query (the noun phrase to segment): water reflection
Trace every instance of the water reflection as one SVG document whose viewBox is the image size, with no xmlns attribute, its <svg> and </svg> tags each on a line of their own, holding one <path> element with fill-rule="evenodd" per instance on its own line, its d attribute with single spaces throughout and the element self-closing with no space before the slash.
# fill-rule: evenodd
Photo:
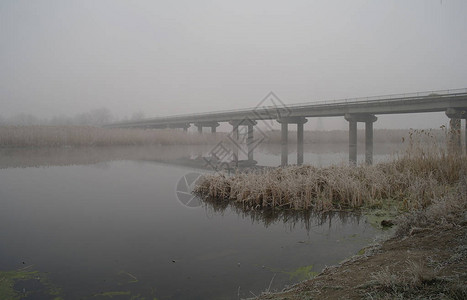
<svg viewBox="0 0 467 300">
<path fill-rule="evenodd" d="M 105 162 L 126 160 L 141 161 L 172 162 L 180 159 L 193 160 L 202 157 L 205 153 L 209 151 L 211 146 L 205 146 L 129 146 L 107 147 L 72 147 L 50 148 L 18 149 L 0 149 L 0 168 L 25 167 L 57 166 L 80 165 L 92 165 Z"/>
<path fill-rule="evenodd" d="M 154 154 L 150 151 L 135 153 L 116 150 L 112 153 L 95 148 L 95 152 L 76 153 L 72 150 L 62 157 L 52 157 L 59 152 L 42 152 L 37 158 L 27 151 L 16 155 L 16 166 L 59 164 L 68 165 L 43 168 L 6 168 L 0 170 L 0 269 L 7 270 L 23 268 L 23 262 L 41 272 L 47 272 L 51 281 L 62 290 L 63 299 L 103 299 L 96 296 L 104 293 L 129 292 L 133 296 L 163 299 L 237 299 L 251 296 L 250 291 L 258 295 L 267 288 L 274 277 L 270 290 L 280 290 L 285 286 L 307 278 L 312 273 L 354 254 L 376 235 L 377 231 L 356 216 L 322 215 L 305 214 L 243 212 L 234 207 L 187 208 L 177 200 L 175 191 L 178 180 L 186 174 L 194 171 L 189 167 L 157 162 L 163 153 Z M 171 158 L 187 153 L 198 154 L 186 150 L 178 152 L 172 147 L 166 155 Z M 71 163 L 88 163 L 93 165 L 67 166 Z M 136 161 L 124 161 L 133 156 Z M 123 161 L 108 161 L 117 158 Z"/>
<path fill-rule="evenodd" d="M 126 160 L 137 161 L 147 161 L 160 162 L 208 170 L 225 169 L 223 164 L 213 161 L 219 154 L 214 151 L 216 145 L 170 146 L 156 145 L 152 146 L 126 146 L 104 147 L 73 147 L 17 149 L 13 148 L 0 149 L 0 169 L 6 168 L 79 165 L 99 165 L 104 168 L 105 162 Z M 327 165 L 335 163 L 344 163 L 348 161 L 347 146 L 339 144 L 337 145 L 317 144 L 315 145 L 305 145 L 305 164 L 322 165 Z M 280 145 L 272 144 L 261 144 L 255 150 L 255 161 L 250 161 L 241 156 L 238 162 L 230 161 L 227 168 L 259 166 L 280 166 Z M 389 158 L 398 150 L 402 149 L 400 144 L 375 144 L 375 161 L 381 161 Z M 295 151 L 293 144 L 289 149 L 290 161 L 294 161 Z"/>
<path fill-rule="evenodd" d="M 338 221 L 341 225 L 352 224 L 359 224 L 362 220 L 361 214 L 353 212 L 339 211 L 332 211 L 323 213 L 306 210 L 302 210 L 298 211 L 289 209 L 273 209 L 259 210 L 245 209 L 240 205 L 235 205 L 227 201 L 212 201 L 199 199 L 204 205 L 207 214 L 218 214 L 222 216 L 226 210 L 233 211 L 244 219 L 250 219 L 252 224 L 261 224 L 267 227 L 278 224 L 282 224 L 292 230 L 297 226 L 301 228 L 305 228 L 308 232 L 312 227 L 318 227 L 327 225 L 331 229 L 333 222 Z"/>
</svg>

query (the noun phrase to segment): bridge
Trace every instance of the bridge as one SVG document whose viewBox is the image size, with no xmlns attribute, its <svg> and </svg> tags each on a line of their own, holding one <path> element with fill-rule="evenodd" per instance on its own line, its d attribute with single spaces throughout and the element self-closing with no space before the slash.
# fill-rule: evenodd
<svg viewBox="0 0 467 300">
<path fill-rule="evenodd" d="M 457 149 L 461 149 L 461 119 L 467 119 L 467 88 L 462 89 L 420 92 L 408 94 L 398 94 L 359 98 L 285 105 L 272 93 L 263 99 L 257 107 L 244 109 L 218 111 L 153 118 L 108 124 L 103 127 L 112 128 L 182 128 L 186 131 L 193 124 L 198 128 L 198 132 L 202 133 L 204 127 L 211 128 L 211 132 L 215 133 L 220 122 L 227 122 L 233 126 L 234 136 L 238 139 L 240 126 L 247 126 L 248 159 L 253 161 L 253 127 L 261 120 L 275 120 L 281 124 L 281 165 L 288 165 L 288 124 L 297 124 L 297 164 L 303 164 L 303 127 L 308 118 L 319 117 L 343 117 L 349 122 L 349 161 L 354 165 L 357 160 L 357 122 L 365 123 L 365 162 L 371 165 L 373 158 L 373 123 L 377 121 L 377 115 L 421 113 L 432 112 L 445 112 L 450 119 L 451 136 L 449 144 Z M 465 139 L 467 148 L 467 124 L 466 122 Z"/>
</svg>

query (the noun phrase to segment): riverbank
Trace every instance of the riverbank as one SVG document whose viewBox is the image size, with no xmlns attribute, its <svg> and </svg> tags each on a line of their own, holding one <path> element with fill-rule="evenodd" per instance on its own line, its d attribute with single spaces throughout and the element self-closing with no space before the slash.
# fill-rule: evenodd
<svg viewBox="0 0 467 300">
<path fill-rule="evenodd" d="M 258 299 L 280 300 L 311 299 L 467 299 L 467 217 L 466 212 L 467 206 L 466 179 L 458 185 L 456 192 L 433 202 L 427 209 L 419 210 L 400 217 L 398 228 L 394 236 L 380 244 L 371 246 L 365 249 L 358 255 L 351 258 L 337 266 L 327 268 L 314 278 L 298 284 L 279 293 L 261 295 Z"/>
<path fill-rule="evenodd" d="M 248 211 L 288 210 L 321 212 L 345 210 L 373 211 L 378 210 L 396 210 L 397 219 L 384 220 L 383 226 L 398 224 L 395 235 L 382 243 L 367 248 L 358 255 L 335 267 L 327 268 L 314 278 L 296 285 L 280 293 L 262 295 L 259 299 L 443 299 L 463 299 L 467 298 L 467 208 L 467 156 L 448 152 L 435 147 L 427 149 L 419 148 L 410 150 L 393 161 L 372 166 L 362 165 L 356 166 L 340 165 L 322 168 L 310 166 L 292 166 L 237 174 L 230 176 L 219 174 L 205 175 L 194 190 L 205 202 L 229 205 Z"/>
</svg>

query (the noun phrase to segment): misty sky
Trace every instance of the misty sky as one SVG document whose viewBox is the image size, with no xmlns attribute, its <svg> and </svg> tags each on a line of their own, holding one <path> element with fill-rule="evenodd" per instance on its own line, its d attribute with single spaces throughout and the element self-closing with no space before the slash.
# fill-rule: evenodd
<svg viewBox="0 0 467 300">
<path fill-rule="evenodd" d="M 255 106 L 268 92 L 273 91 L 286 103 L 293 103 L 385 94 L 461 88 L 467 88 L 467 0 L 335 1 L 242 1 L 196 1 L 38 0 L 32 1 L 0 0 L 0 114 L 7 117 L 23 112 L 46 118 L 56 115 L 71 115 L 106 106 L 119 118 L 142 110 L 147 117 Z M 442 114 L 430 114 L 425 116 L 381 117 L 374 127 L 437 127 L 448 119 Z M 307 126 L 347 126 L 343 119 L 311 120 Z"/>
</svg>

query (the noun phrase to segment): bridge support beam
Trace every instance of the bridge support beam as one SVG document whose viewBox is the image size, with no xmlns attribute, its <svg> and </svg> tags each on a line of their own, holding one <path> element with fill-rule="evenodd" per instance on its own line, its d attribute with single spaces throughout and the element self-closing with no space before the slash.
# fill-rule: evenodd
<svg viewBox="0 0 467 300">
<path fill-rule="evenodd" d="M 286 118 L 282 118 L 277 120 L 281 125 L 281 166 L 286 166 L 288 163 L 288 124 L 297 124 L 297 165 L 303 164 L 304 144 L 304 125 L 308 120 L 304 117 L 288 117 Z"/>
<path fill-rule="evenodd" d="M 217 122 L 199 122 L 194 124 L 198 129 L 198 133 L 200 133 L 200 135 L 203 131 L 203 127 L 210 127 L 211 129 L 211 133 L 216 133 L 216 126 L 217 128 L 220 124 Z"/>
<path fill-rule="evenodd" d="M 357 122 L 365 122 L 365 161 L 368 165 L 373 163 L 373 124 L 377 119 L 377 117 L 371 114 L 345 114 L 345 118 L 349 123 L 349 163 L 355 165 L 357 162 Z"/>
<path fill-rule="evenodd" d="M 355 165 L 357 162 L 357 122 L 355 121 L 349 121 L 349 161 L 350 163 Z"/>
<path fill-rule="evenodd" d="M 297 165 L 301 165 L 303 164 L 304 152 L 304 123 L 297 123 Z"/>
<path fill-rule="evenodd" d="M 286 166 L 288 163 L 288 124 L 286 121 L 282 121 L 284 122 L 281 122 L 281 166 Z"/>
<path fill-rule="evenodd" d="M 373 144 L 374 146 L 373 137 L 373 122 L 369 121 L 370 122 L 365 122 L 365 162 L 370 165 L 373 164 Z"/>
<path fill-rule="evenodd" d="M 462 153 L 461 130 L 461 121 L 462 119 L 466 120 L 465 129 L 465 136 L 464 140 L 466 152 L 467 154 L 467 108 L 449 108 L 446 110 L 446 114 L 450 120 L 450 124 L 448 142 L 448 151 L 451 153 L 458 154 Z"/>
<path fill-rule="evenodd" d="M 238 164 L 238 151 L 241 147 L 240 143 L 241 144 L 239 132 L 239 126 L 246 126 L 247 128 L 246 134 L 247 154 L 249 162 L 253 162 L 254 158 L 254 126 L 258 123 L 254 120 L 250 119 L 244 119 L 242 120 L 232 120 L 228 123 L 233 126 L 234 147 L 233 148 L 234 155 L 234 159 Z"/>
<path fill-rule="evenodd" d="M 238 143 L 235 145 L 233 145 L 233 154 L 234 158 L 233 158 L 236 164 L 237 167 L 238 165 L 238 160 L 239 154 L 238 149 L 239 149 L 238 145 L 239 141 L 239 129 L 238 124 L 233 124 L 231 123 L 233 127 L 233 136 L 235 143 Z"/>
<path fill-rule="evenodd" d="M 248 126 L 247 139 L 248 159 L 248 161 L 253 161 L 253 125 L 249 124 Z"/>
</svg>

